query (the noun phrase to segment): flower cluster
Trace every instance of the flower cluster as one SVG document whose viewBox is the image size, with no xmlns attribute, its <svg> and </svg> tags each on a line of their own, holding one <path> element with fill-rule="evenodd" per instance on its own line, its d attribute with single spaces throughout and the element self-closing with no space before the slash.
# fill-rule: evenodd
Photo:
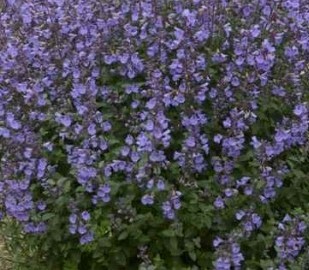
<svg viewBox="0 0 309 270">
<path fill-rule="evenodd" d="M 244 259 L 243 254 L 241 253 L 239 244 L 235 242 L 232 238 L 230 239 L 224 240 L 220 238 L 216 238 L 213 243 L 213 244 L 216 249 L 216 254 L 217 260 L 213 263 L 216 270 L 240 269 L 241 269 L 241 263 Z"/>
<path fill-rule="evenodd" d="M 246 211 L 240 210 L 240 211 L 236 213 L 236 219 L 240 221 L 242 221 L 243 230 L 247 233 L 249 233 L 256 229 L 257 229 L 261 226 L 262 222 L 261 217 L 257 214 L 250 211 Z"/>
<path fill-rule="evenodd" d="M 212 228 L 211 236 L 205 237 L 208 247 L 217 236 L 215 269 L 236 269 L 245 263 L 245 257 L 240 250 L 241 241 L 255 234 L 270 219 L 277 219 L 295 207 L 274 207 L 274 213 L 267 209 L 280 201 L 290 187 L 296 192 L 303 188 L 301 184 L 294 187 L 289 178 L 300 162 L 307 162 L 306 157 L 296 158 L 291 157 L 307 151 L 309 142 L 309 79 L 309 2 L 297 0 L 121 0 L 46 0 L 9 0 L 1 7 L 0 20 L 0 221 L 4 216 L 17 222 L 26 233 L 46 233 L 54 227 L 51 216 L 65 216 L 67 230 L 63 234 L 74 242 L 78 234 L 81 244 L 96 242 L 96 233 L 112 230 L 106 237 L 115 237 L 125 226 L 110 226 L 106 224 L 138 222 L 144 214 L 149 218 L 154 214 L 160 229 L 173 223 L 183 223 L 185 229 L 189 221 L 185 213 L 195 202 L 195 217 L 203 217 L 202 206 L 212 207 L 209 214 L 218 227 Z M 276 241 L 282 258 L 294 259 L 303 245 L 294 231 L 292 247 L 284 237 Z M 235 230 L 243 231 L 243 239 L 231 240 L 219 240 Z M 119 200 L 130 213 L 118 216 Z M 72 212 L 71 203 L 85 212 Z M 191 251 L 192 261 L 202 262 Z M 149 250 L 149 254 L 157 254 L 157 250 Z M 302 182 L 306 173 L 299 173 Z M 198 237 L 204 236 L 201 226 Z"/>
<path fill-rule="evenodd" d="M 279 234 L 276 239 L 275 244 L 276 249 L 281 263 L 280 262 L 281 269 L 285 269 L 286 262 L 290 262 L 294 260 L 298 255 L 301 251 L 305 244 L 304 233 L 307 227 L 304 221 L 302 221 L 298 218 L 292 218 L 288 215 L 286 215 L 283 220 L 279 223 L 278 227 L 279 231 Z"/>
<path fill-rule="evenodd" d="M 90 216 L 89 212 L 85 211 L 83 211 L 83 212 L 79 214 L 73 213 L 69 216 L 69 220 L 70 224 L 69 228 L 70 234 L 74 234 L 78 233 L 80 236 L 80 242 L 81 244 L 85 244 L 91 242 L 93 239 L 93 234 L 88 228 L 88 224 L 90 220 Z"/>
</svg>

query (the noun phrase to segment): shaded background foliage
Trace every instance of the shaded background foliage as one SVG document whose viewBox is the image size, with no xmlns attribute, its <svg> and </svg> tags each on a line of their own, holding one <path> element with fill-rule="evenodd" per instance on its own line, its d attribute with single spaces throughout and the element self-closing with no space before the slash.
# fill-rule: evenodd
<svg viewBox="0 0 309 270">
<path fill-rule="evenodd" d="M 20 1 L 8 0 L 2 9 L 0 20 L 0 159 L 0 214 L 1 230 L 11 251 L 15 269 L 303 269 L 308 269 L 308 183 L 309 17 L 309 4 L 299 0 L 240 0 L 226 1 L 202 0 L 88 1 L 76 0 Z"/>
</svg>

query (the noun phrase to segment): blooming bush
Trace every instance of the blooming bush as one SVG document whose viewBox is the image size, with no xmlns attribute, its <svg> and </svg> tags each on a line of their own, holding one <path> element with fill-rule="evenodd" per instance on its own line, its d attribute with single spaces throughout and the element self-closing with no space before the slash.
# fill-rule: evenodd
<svg viewBox="0 0 309 270">
<path fill-rule="evenodd" d="M 308 241 L 309 152 L 309 2 L 299 0 L 121 0 L 18 0 L 8 0 L 2 8 L 0 20 L 0 214 L 2 233 L 10 239 L 9 243 L 16 257 L 16 265 L 28 269 L 308 269 Z"/>
</svg>

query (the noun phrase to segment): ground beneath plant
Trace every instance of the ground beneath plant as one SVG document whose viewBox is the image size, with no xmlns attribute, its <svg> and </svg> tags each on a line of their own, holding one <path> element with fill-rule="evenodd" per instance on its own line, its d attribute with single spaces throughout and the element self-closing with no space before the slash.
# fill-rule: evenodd
<svg viewBox="0 0 309 270">
<path fill-rule="evenodd" d="M 12 269 L 10 265 L 9 256 L 5 246 L 4 241 L 0 235 L 0 269 L 3 270 L 10 270 Z"/>
</svg>

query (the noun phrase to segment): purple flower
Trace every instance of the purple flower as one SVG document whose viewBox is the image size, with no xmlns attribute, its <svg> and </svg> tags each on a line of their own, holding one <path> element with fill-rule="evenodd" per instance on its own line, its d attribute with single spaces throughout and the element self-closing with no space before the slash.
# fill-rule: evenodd
<svg viewBox="0 0 309 270">
<path fill-rule="evenodd" d="M 171 203 L 172 201 L 173 208 L 177 210 L 181 208 L 181 204 L 180 197 L 181 194 L 176 195 L 178 194 L 174 195 L 171 199 Z"/>
<path fill-rule="evenodd" d="M 213 141 L 214 139 L 214 142 L 219 144 L 221 141 L 223 137 L 221 134 L 217 134 L 216 136 L 215 134 Z"/>
<path fill-rule="evenodd" d="M 245 216 L 245 212 L 241 210 L 242 211 L 238 211 L 236 214 L 237 221 L 238 220 L 243 220 L 241 219 Z"/>
<path fill-rule="evenodd" d="M 221 257 L 217 259 L 214 265 L 216 270 L 230 270 L 231 268 L 231 263 L 229 259 L 227 258 L 223 258 Z"/>
<path fill-rule="evenodd" d="M 126 64 L 128 61 L 130 57 L 131 56 L 127 53 L 122 54 L 118 55 L 118 57 L 119 61 L 123 64 Z M 129 27 L 126 28 L 129 30 Z M 131 92 L 130 90 L 129 92 Z"/>
<path fill-rule="evenodd" d="M 82 219 L 85 221 L 89 221 L 90 220 L 90 216 L 89 212 L 85 211 L 84 210 L 81 214 Z"/>
<path fill-rule="evenodd" d="M 255 25 L 250 32 L 253 38 L 255 38 L 259 36 L 261 32 L 258 25 Z"/>
<path fill-rule="evenodd" d="M 230 128 L 232 124 L 232 123 L 230 118 L 226 118 L 223 122 L 223 126 L 226 128 Z"/>
<path fill-rule="evenodd" d="M 37 204 L 37 208 L 42 211 L 44 211 L 46 209 L 46 205 L 43 201 L 39 201 Z"/>
<path fill-rule="evenodd" d="M 66 127 L 70 127 L 72 123 L 72 120 L 70 116 L 68 115 L 63 115 L 65 116 L 60 116 L 60 120 L 59 118 L 61 124 L 62 124 Z"/>
<path fill-rule="evenodd" d="M 262 10 L 263 15 L 268 16 L 271 14 L 271 7 L 269 5 L 265 5 Z"/>
<path fill-rule="evenodd" d="M 88 127 L 88 129 L 87 130 L 89 135 L 93 135 L 96 134 L 96 127 L 94 123 L 91 123 Z"/>
<path fill-rule="evenodd" d="M 195 138 L 191 136 L 187 138 L 185 142 L 187 144 L 185 145 L 192 148 L 193 146 L 194 148 L 196 144 L 195 139 Z"/>
<path fill-rule="evenodd" d="M 138 85 L 130 85 L 125 88 L 125 92 L 128 94 L 134 93 L 138 93 L 139 89 Z"/>
<path fill-rule="evenodd" d="M 158 179 L 157 186 L 158 190 L 164 190 L 165 189 L 165 185 L 164 181 L 160 179 L 159 181 Z"/>
<path fill-rule="evenodd" d="M 154 122 L 152 120 L 148 120 L 145 125 L 145 129 L 148 131 L 152 131 L 154 128 Z"/>
<path fill-rule="evenodd" d="M 4 137 L 5 138 L 9 138 L 10 136 L 10 132 L 7 128 L 1 127 L 0 128 L 0 136 Z"/>
<path fill-rule="evenodd" d="M 17 130 L 21 128 L 21 126 L 20 122 L 14 119 L 9 119 L 9 117 L 7 117 L 7 120 L 9 125 L 12 129 Z"/>
<path fill-rule="evenodd" d="M 102 191 L 105 193 L 109 193 L 111 190 L 110 186 L 108 184 L 104 184 L 102 187 Z"/>
<path fill-rule="evenodd" d="M 130 156 L 132 161 L 135 163 L 140 159 L 140 157 L 139 153 L 135 152 L 131 152 L 131 155 Z"/>
<path fill-rule="evenodd" d="M 69 219 L 70 223 L 75 224 L 77 221 L 77 215 L 75 214 L 71 214 L 69 217 Z"/>
<path fill-rule="evenodd" d="M 225 206 L 224 201 L 221 197 L 217 197 L 214 203 L 214 205 L 216 208 L 223 209 Z"/>
<path fill-rule="evenodd" d="M 110 64 L 114 63 L 117 59 L 114 55 L 105 55 L 104 57 L 104 61 L 106 64 Z"/>
<path fill-rule="evenodd" d="M 70 224 L 69 229 L 70 234 L 76 234 L 77 230 L 77 225 L 73 224 Z"/>
<path fill-rule="evenodd" d="M 87 232 L 87 228 L 83 225 L 79 225 L 77 229 L 78 233 L 82 235 L 86 233 Z"/>
<path fill-rule="evenodd" d="M 301 116 L 306 114 L 307 113 L 307 109 L 305 105 L 301 104 L 297 104 L 299 105 L 296 105 L 293 111 L 296 116 Z"/>
<path fill-rule="evenodd" d="M 111 130 L 112 126 L 110 122 L 106 121 L 102 123 L 102 128 L 104 132 L 107 132 Z"/>
<path fill-rule="evenodd" d="M 147 185 L 146 185 L 148 189 L 151 189 L 152 188 L 154 184 L 154 180 L 152 179 L 150 179 L 147 183 Z"/>
<path fill-rule="evenodd" d="M 146 108 L 148 108 L 150 110 L 154 109 L 155 105 L 156 107 L 156 102 L 155 98 L 153 98 L 149 100 L 146 104 Z"/>
<path fill-rule="evenodd" d="M 153 196 L 148 194 L 147 194 L 143 196 L 141 200 L 142 204 L 145 205 L 152 205 L 154 202 Z"/>
<path fill-rule="evenodd" d="M 123 156 L 125 157 L 128 156 L 130 152 L 130 148 L 127 146 L 123 146 L 121 150 L 122 157 Z"/>
<path fill-rule="evenodd" d="M 253 225 L 254 223 L 257 228 L 261 226 L 262 222 L 261 217 L 254 213 L 253 215 L 252 213 L 252 219 Z"/>
<path fill-rule="evenodd" d="M 194 38 L 198 41 L 201 42 L 205 41 L 209 38 L 210 34 L 208 29 L 204 28 L 205 29 L 202 29 L 198 31 L 194 34 Z"/>
<path fill-rule="evenodd" d="M 259 148 L 262 144 L 256 137 L 257 136 L 253 136 L 252 139 L 251 146 L 252 144 L 255 149 Z"/>
<path fill-rule="evenodd" d="M 163 152 L 164 151 L 153 151 L 150 155 L 149 157 L 150 161 L 155 162 L 161 162 L 165 160 L 166 158 Z"/>
<path fill-rule="evenodd" d="M 222 242 L 223 244 L 223 240 L 221 238 L 217 237 L 216 237 L 213 242 L 213 245 L 216 249 Z"/>
<path fill-rule="evenodd" d="M 87 232 L 87 233 L 81 236 L 80 240 L 80 244 L 84 245 L 85 244 L 92 242 L 94 240 L 94 236 L 92 232 Z"/>
<path fill-rule="evenodd" d="M 125 140 L 126 144 L 131 145 L 134 143 L 134 140 L 132 136 L 130 135 L 128 135 Z"/>
</svg>

